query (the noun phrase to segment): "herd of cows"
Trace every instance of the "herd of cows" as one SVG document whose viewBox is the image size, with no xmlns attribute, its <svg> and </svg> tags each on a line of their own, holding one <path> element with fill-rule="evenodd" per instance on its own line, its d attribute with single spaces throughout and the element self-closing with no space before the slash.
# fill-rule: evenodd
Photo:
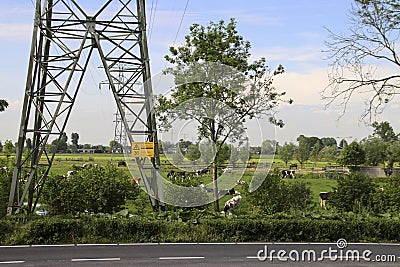
<svg viewBox="0 0 400 267">
<path fill-rule="evenodd" d="M 228 189 L 218 190 L 218 196 L 235 195 L 225 203 L 224 208 L 224 213 L 228 214 L 235 208 L 239 205 L 242 199 L 240 192 L 236 191 L 234 187 Z M 209 168 L 198 170 L 193 170 L 189 174 L 188 172 L 171 170 L 167 174 L 167 178 L 175 180 L 182 179 L 189 179 L 194 176 L 199 177 L 205 175 L 209 175 L 211 172 Z M 295 177 L 295 169 L 297 169 L 297 164 L 291 164 L 288 170 L 281 170 L 282 179 Z M 329 196 L 329 192 L 320 192 L 319 196 L 320 200 L 320 207 L 326 209 L 326 203 Z M 97 168 L 98 164 L 85 163 L 78 169 Z M 201 183 L 200 187 L 204 192 L 209 193 L 214 193 L 213 188 L 209 188 L 205 185 Z M 233 171 L 231 167 L 222 169 L 222 173 L 225 174 L 231 175 Z M 70 170 L 62 177 L 67 178 L 73 175 L 77 171 Z M 130 181 L 133 183 L 140 184 L 141 178 L 139 177 L 135 177 Z M 128 164 L 124 161 L 119 161 L 117 164 L 118 167 L 126 167 Z M 237 180 L 235 185 L 242 185 L 246 182 L 242 180 Z M 2 167 L 0 171 L 8 172 L 8 167 Z"/>
</svg>

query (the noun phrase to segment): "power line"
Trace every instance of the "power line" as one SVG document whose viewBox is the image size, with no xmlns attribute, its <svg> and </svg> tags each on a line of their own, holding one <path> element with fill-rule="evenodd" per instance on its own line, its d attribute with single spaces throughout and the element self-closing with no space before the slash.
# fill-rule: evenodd
<svg viewBox="0 0 400 267">
<path fill-rule="evenodd" d="M 176 34 L 173 44 L 174 46 L 175 44 L 175 43 L 179 34 L 183 21 L 185 15 L 187 10 L 188 5 L 190 0 L 187 0 L 186 3 L 186 5 L 180 21 L 180 22 L 177 33 Z"/>
<path fill-rule="evenodd" d="M 149 29 L 149 40 L 151 39 L 153 28 L 154 28 L 155 18 L 156 13 L 158 4 L 158 0 L 155 1 L 155 6 L 154 4 L 154 0 L 152 0 L 152 3 L 150 17 L 149 26 L 150 24 Z"/>
</svg>

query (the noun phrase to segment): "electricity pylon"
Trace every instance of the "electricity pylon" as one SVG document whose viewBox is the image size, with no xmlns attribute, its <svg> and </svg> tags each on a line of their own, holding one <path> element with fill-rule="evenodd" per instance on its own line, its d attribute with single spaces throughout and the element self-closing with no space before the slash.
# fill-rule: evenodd
<svg viewBox="0 0 400 267">
<path fill-rule="evenodd" d="M 49 150 L 47 143 L 54 138 L 59 141 L 66 126 L 93 54 L 97 51 L 120 115 L 125 130 L 130 143 L 139 139 L 155 143 L 155 154 L 151 161 L 141 158 L 136 158 L 136 162 L 150 198 L 153 209 L 163 208 L 163 202 L 157 200 L 162 191 L 158 186 L 157 170 L 160 166 L 155 116 L 153 108 L 152 89 L 146 33 L 145 0 L 106 0 L 94 14 L 88 14 L 77 0 L 36 0 L 34 25 L 22 113 L 18 138 L 18 144 L 7 212 L 9 215 L 17 212 L 22 208 L 24 201 L 28 200 L 28 212 L 33 212 L 41 194 L 56 152 Z M 24 145 L 27 138 L 32 138 L 33 148 L 24 155 Z M 119 64 L 125 64 L 124 81 L 120 80 Z M 142 83 L 141 89 L 137 89 L 132 85 Z M 149 173 L 144 170 L 149 166 L 153 170 Z M 128 123 L 127 117 L 134 119 Z M 25 185 L 19 182 L 25 179 Z"/>
</svg>

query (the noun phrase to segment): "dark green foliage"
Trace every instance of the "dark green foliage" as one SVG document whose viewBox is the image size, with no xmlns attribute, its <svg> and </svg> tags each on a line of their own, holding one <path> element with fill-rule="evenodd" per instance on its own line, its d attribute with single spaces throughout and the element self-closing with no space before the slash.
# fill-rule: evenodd
<svg viewBox="0 0 400 267">
<path fill-rule="evenodd" d="M 329 196 L 329 202 L 333 207 L 342 212 L 351 211 L 357 212 L 369 210 L 373 208 L 372 195 L 376 191 L 376 186 L 370 177 L 369 177 L 357 172 L 356 172 L 347 177 L 343 176 L 338 178 L 338 187 L 334 188 L 334 192 Z"/>
<path fill-rule="evenodd" d="M 297 140 L 299 143 L 299 144 L 296 150 L 295 155 L 298 162 L 300 163 L 301 167 L 302 167 L 304 162 L 306 162 L 309 158 L 311 154 L 312 147 L 311 146 L 312 142 L 311 138 L 308 138 L 303 135 L 300 135 L 297 139 Z"/>
<path fill-rule="evenodd" d="M 99 218 L 88 216 L 73 219 L 69 218 L 49 217 L 33 218 L 25 223 L 9 220 L 0 220 L 0 239 L 1 245 L 38 244 L 108 243 L 161 242 L 294 242 L 335 242 L 340 238 L 344 238 L 350 242 L 400 242 L 400 220 L 384 218 L 361 218 L 352 214 L 342 214 L 342 215 L 330 218 L 300 218 L 278 219 L 268 218 L 260 219 L 242 218 L 204 218 L 195 222 L 189 221 L 185 222 L 142 218 Z"/>
<path fill-rule="evenodd" d="M 278 152 L 280 159 L 284 161 L 286 165 L 287 165 L 290 160 L 292 160 L 295 154 L 296 150 L 296 146 L 292 143 L 286 143 L 280 148 L 279 148 Z"/>
<path fill-rule="evenodd" d="M 380 123 L 376 122 L 374 122 L 370 125 L 374 128 L 374 131 L 373 135 L 379 138 L 384 142 L 398 141 L 398 135 L 396 135 L 392 127 L 389 122 L 385 121 Z"/>
<path fill-rule="evenodd" d="M 396 175 L 390 178 L 388 183 L 385 184 L 385 186 L 377 189 L 373 196 L 374 206 L 374 211 L 378 213 L 400 213 L 400 175 L 398 172 Z"/>
<path fill-rule="evenodd" d="M 284 182 L 281 178 L 279 173 L 268 174 L 262 185 L 254 192 L 249 196 L 253 205 L 259 206 L 262 211 L 267 214 L 271 214 L 279 212 L 287 212 L 295 210 L 301 211 L 302 210 L 306 210 L 311 202 L 311 190 L 307 187 L 305 183 L 299 182 L 290 183 L 290 184 Z"/>
<path fill-rule="evenodd" d="M 381 140 L 381 139 L 374 137 L 376 138 L 370 138 L 364 141 L 363 141 L 362 145 L 365 152 L 366 157 L 366 161 L 365 163 L 371 166 L 378 166 L 378 164 L 384 163 L 387 157 L 387 153 L 386 152 L 388 144 Z"/>
<path fill-rule="evenodd" d="M 352 142 L 352 143 L 344 148 L 341 154 L 339 161 L 340 164 L 348 166 L 356 166 L 364 163 L 365 161 L 365 152 L 361 146 L 361 145 L 356 142 Z"/>
<path fill-rule="evenodd" d="M 12 165 L 11 160 L 7 159 L 5 160 L 0 160 L 0 218 L 6 215 L 7 205 L 8 207 L 8 201 L 12 176 Z M 7 170 L 3 169 L 3 167 L 7 167 Z"/>
<path fill-rule="evenodd" d="M 127 198 L 132 198 L 137 194 L 139 189 L 130 181 L 130 177 L 113 165 L 110 164 L 104 167 L 100 167 L 78 170 L 74 175 L 65 178 L 58 176 L 49 177 L 46 182 L 46 186 L 43 193 L 43 198 L 44 203 L 48 204 L 52 213 L 57 214 L 63 214 L 83 212 L 85 211 L 97 213 L 111 213 L 119 211 Z"/>
</svg>

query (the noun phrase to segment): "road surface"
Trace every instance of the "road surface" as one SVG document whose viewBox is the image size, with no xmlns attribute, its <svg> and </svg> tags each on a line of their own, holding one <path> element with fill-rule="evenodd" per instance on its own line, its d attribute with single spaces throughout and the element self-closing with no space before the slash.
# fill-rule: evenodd
<svg viewBox="0 0 400 267">
<path fill-rule="evenodd" d="M 179 243 L 121 244 L 106 244 L 100 245 L 92 244 L 60 245 L 44 246 L 40 245 L 24 246 L 0 246 L 0 266 L 124 266 L 244 266 L 248 267 L 254 266 L 349 266 L 367 267 L 378 266 L 400 266 L 400 244 L 353 244 L 341 243 L 336 243 Z"/>
</svg>

